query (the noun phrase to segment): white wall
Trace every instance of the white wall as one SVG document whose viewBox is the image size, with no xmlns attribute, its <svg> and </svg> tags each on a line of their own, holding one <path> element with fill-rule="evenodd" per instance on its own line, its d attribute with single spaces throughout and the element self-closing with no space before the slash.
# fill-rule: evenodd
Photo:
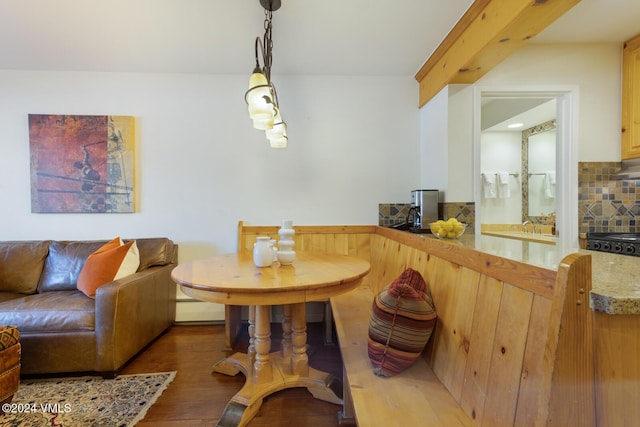
<svg viewBox="0 0 640 427">
<path fill-rule="evenodd" d="M 473 200 L 474 188 L 474 174 L 479 172 L 474 170 L 473 148 L 469 141 L 473 142 L 473 88 L 469 85 L 450 85 L 449 98 L 449 114 L 448 127 L 449 131 L 448 150 L 448 177 L 449 187 L 446 202 L 467 202 Z"/>
<path fill-rule="evenodd" d="M 421 146 L 420 159 L 421 189 L 439 189 L 441 193 L 440 202 L 466 202 L 473 199 L 473 151 L 468 142 L 472 141 L 473 95 L 473 89 L 468 85 L 449 85 L 444 88 L 420 110 L 420 140 Z"/>
<path fill-rule="evenodd" d="M 289 146 L 286 150 L 270 150 L 262 132 L 252 128 L 243 98 L 249 76 L 51 72 L 0 70 L 0 240 L 51 239 L 107 239 L 119 235 L 123 237 L 167 236 L 180 244 L 180 262 L 212 254 L 236 251 L 238 219 L 253 224 L 278 224 L 285 216 L 298 224 L 378 224 L 378 203 L 406 202 L 419 180 L 417 82 L 409 77 L 275 76 L 283 117 L 288 122 Z M 136 173 L 137 213 L 130 214 L 31 214 L 30 202 L 29 144 L 27 114 L 99 114 L 136 116 Z"/>
<path fill-rule="evenodd" d="M 476 83 L 478 85 L 500 86 L 521 85 L 577 85 L 579 89 L 579 127 L 578 131 L 579 145 L 579 162 L 598 161 L 620 161 L 621 145 L 620 139 L 621 117 L 621 45 L 617 43 L 599 43 L 597 44 L 529 44 L 515 52 Z"/>
<path fill-rule="evenodd" d="M 425 105 L 420 110 L 420 189 L 437 189 L 441 191 L 441 201 L 446 200 L 446 195 L 448 188 L 448 145 L 449 133 L 448 124 L 449 88 L 447 85 Z"/>
<path fill-rule="evenodd" d="M 519 224 L 522 220 L 522 193 L 521 189 L 522 169 L 522 132 L 494 132 L 486 131 L 481 133 L 481 173 L 489 173 L 494 174 L 500 171 L 505 171 L 519 174 L 518 178 L 510 175 L 510 197 L 506 198 L 502 197 L 496 192 L 495 197 L 489 198 L 482 196 L 481 211 L 482 222 L 488 224 Z"/>
</svg>

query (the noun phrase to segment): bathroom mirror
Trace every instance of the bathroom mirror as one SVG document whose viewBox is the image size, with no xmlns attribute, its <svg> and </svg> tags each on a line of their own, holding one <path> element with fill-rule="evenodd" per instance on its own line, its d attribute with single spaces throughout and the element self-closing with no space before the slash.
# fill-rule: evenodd
<svg viewBox="0 0 640 427">
<path fill-rule="evenodd" d="M 555 118 L 522 131 L 522 221 L 531 221 L 537 223 L 547 222 L 546 218 L 555 213 L 556 209 L 556 172 L 555 168 L 556 158 L 556 129 Z"/>
</svg>

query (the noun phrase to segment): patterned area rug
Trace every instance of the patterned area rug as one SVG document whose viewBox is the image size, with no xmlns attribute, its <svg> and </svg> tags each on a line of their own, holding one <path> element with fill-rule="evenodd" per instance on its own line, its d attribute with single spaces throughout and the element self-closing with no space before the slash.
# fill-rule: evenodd
<svg viewBox="0 0 640 427">
<path fill-rule="evenodd" d="M 134 375 L 122 375 L 112 379 L 103 379 L 99 377 L 91 377 L 33 380 L 22 381 L 19 390 L 14 396 L 12 403 L 4 405 L 5 415 L 0 417 L 1 426 L 44 427 L 62 426 L 66 427 L 89 426 L 118 427 L 133 426 L 144 418 L 147 411 L 175 377 L 176 372 Z"/>
</svg>

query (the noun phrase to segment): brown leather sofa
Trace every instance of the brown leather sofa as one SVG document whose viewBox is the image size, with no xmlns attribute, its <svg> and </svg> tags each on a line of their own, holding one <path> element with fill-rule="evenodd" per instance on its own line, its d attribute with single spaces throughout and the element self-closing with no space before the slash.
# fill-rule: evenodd
<svg viewBox="0 0 640 427">
<path fill-rule="evenodd" d="M 0 242 L 0 325 L 15 325 L 19 330 L 22 349 L 21 374 L 36 374 L 95 371 L 105 376 L 114 376 L 122 366 L 155 338 L 172 325 L 175 319 L 176 286 L 169 275 L 177 263 L 177 246 L 168 238 L 136 239 L 140 255 L 140 265 L 136 273 L 98 287 L 94 301 L 76 288 L 77 278 L 88 256 L 107 241 L 28 241 Z"/>
</svg>

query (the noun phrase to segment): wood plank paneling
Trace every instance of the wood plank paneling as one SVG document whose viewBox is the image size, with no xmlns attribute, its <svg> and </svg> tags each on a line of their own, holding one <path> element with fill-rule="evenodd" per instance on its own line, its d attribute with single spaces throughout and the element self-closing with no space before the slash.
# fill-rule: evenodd
<svg viewBox="0 0 640 427">
<path fill-rule="evenodd" d="M 321 253 L 330 253 L 355 256 L 369 260 L 370 237 L 376 230 L 376 226 L 343 226 L 294 226 L 295 233 L 294 238 L 294 250 L 298 252 L 311 251 Z M 252 251 L 257 236 L 268 236 L 277 241 L 280 239 L 278 233 L 280 226 L 253 226 L 247 225 L 242 221 L 238 222 L 238 251 Z"/>
<path fill-rule="evenodd" d="M 461 405 L 467 414 L 471 414 L 472 419 L 477 420 L 480 425 L 483 418 L 491 361 L 492 351 L 494 347 L 495 334 L 503 286 L 502 282 L 483 276 L 481 277 L 474 316 L 468 359 L 464 376 L 465 380 L 460 401 Z"/>
<path fill-rule="evenodd" d="M 473 319 L 480 277 L 477 272 L 461 267 L 453 265 L 443 260 L 438 260 L 434 265 L 438 272 L 432 282 L 432 294 L 438 317 L 431 364 L 435 373 L 459 403 L 460 401 L 468 354 L 471 341 Z"/>
<path fill-rule="evenodd" d="M 550 425 L 556 426 L 577 425 L 586 426 L 595 425 L 595 407 L 594 374 L 593 314 L 588 303 L 591 289 L 591 255 L 571 254 L 563 259 L 559 266 L 557 283 L 566 283 L 566 287 L 557 287 L 558 296 L 554 298 L 551 313 L 552 324 L 557 320 L 558 328 L 551 326 L 549 333 L 557 330 L 558 336 L 557 340 L 548 337 L 547 345 L 557 343 L 555 352 L 548 351 L 548 357 L 554 361 L 549 412 Z M 599 425 L 617 425 L 604 423 Z M 563 305 L 557 309 L 557 304 Z M 564 296 L 560 295 L 564 289 Z"/>
<path fill-rule="evenodd" d="M 529 328 L 520 382 L 520 390 L 515 425 L 521 425 L 532 426 L 545 424 L 548 417 L 548 402 L 550 398 L 550 374 L 548 370 L 553 368 L 545 363 L 545 352 L 550 324 L 550 317 L 553 301 L 536 295 L 534 298 L 530 321 L 532 325 L 539 325 L 540 327 Z"/>
<path fill-rule="evenodd" d="M 595 326 L 594 332 L 597 375 L 596 382 L 597 404 L 597 425 L 608 426 L 626 426 L 637 425 L 640 420 L 640 407 L 637 398 L 640 394 L 640 315 L 612 315 L 596 312 L 594 320 Z"/>
<path fill-rule="evenodd" d="M 389 239 L 395 243 L 410 246 L 423 252 L 446 260 L 458 265 L 463 265 L 480 273 L 514 285 L 523 289 L 549 298 L 553 297 L 557 271 L 555 271 L 482 252 L 445 240 L 430 238 L 424 238 L 405 232 L 383 227 L 377 227 L 376 233 Z"/>
<path fill-rule="evenodd" d="M 494 343 L 491 353 L 492 357 L 487 388 L 482 425 L 492 426 L 501 425 L 513 425 L 515 416 L 524 356 L 529 327 L 529 323 L 533 299 L 533 294 L 512 286 L 504 285 L 501 298 Z M 531 327 L 540 327 L 546 331 L 545 325 L 535 325 Z"/>
<path fill-rule="evenodd" d="M 440 380 L 448 386 L 451 393 L 455 395 L 458 382 L 435 370 L 433 354 L 448 354 L 439 347 L 443 344 L 453 352 L 453 362 L 445 365 L 454 366 L 462 345 L 468 348 L 463 385 L 460 397 L 461 406 L 480 425 L 513 424 L 517 413 L 523 422 L 516 421 L 515 425 L 557 425 L 547 418 L 552 386 L 551 375 L 555 374 L 557 383 L 569 388 L 567 395 L 575 394 L 582 385 L 558 379 L 566 375 L 567 367 L 557 365 L 556 350 L 563 345 L 589 353 L 589 341 L 562 344 L 561 322 L 564 330 L 576 329 L 584 332 L 589 322 L 576 323 L 571 318 L 575 313 L 563 314 L 565 305 L 576 303 L 565 301 L 567 282 L 581 283 L 582 299 L 589 295 L 586 286 L 590 286 L 590 257 L 576 254 L 566 258 L 557 272 L 524 264 L 498 268 L 491 267 L 507 265 L 488 254 L 476 257 L 473 250 L 433 239 L 428 239 L 392 230 L 380 228 L 372 239 L 372 268 L 370 279 L 373 288 L 378 289 L 392 281 L 408 266 L 421 272 L 431 287 L 438 314 L 451 324 L 446 301 L 448 297 L 440 292 L 448 293 L 462 282 L 471 283 L 463 277 L 465 270 L 479 273 L 477 297 L 471 304 L 464 302 L 473 325 L 469 338 L 455 341 L 442 333 L 452 329 L 437 328 L 424 356 L 432 365 Z M 585 395 L 582 401 L 584 425 L 594 425 L 588 421 L 589 413 L 593 414 L 593 398 Z M 590 370 L 588 363 L 574 368 L 582 372 Z M 555 321 L 551 318 L 550 311 L 555 310 Z M 439 267 L 440 263 L 448 262 L 448 267 Z M 503 289 L 507 289 L 507 296 L 503 296 Z M 498 313 L 503 317 L 498 323 Z M 459 301 L 449 297 L 449 301 Z M 556 391 L 556 396 L 564 393 Z"/>
</svg>

